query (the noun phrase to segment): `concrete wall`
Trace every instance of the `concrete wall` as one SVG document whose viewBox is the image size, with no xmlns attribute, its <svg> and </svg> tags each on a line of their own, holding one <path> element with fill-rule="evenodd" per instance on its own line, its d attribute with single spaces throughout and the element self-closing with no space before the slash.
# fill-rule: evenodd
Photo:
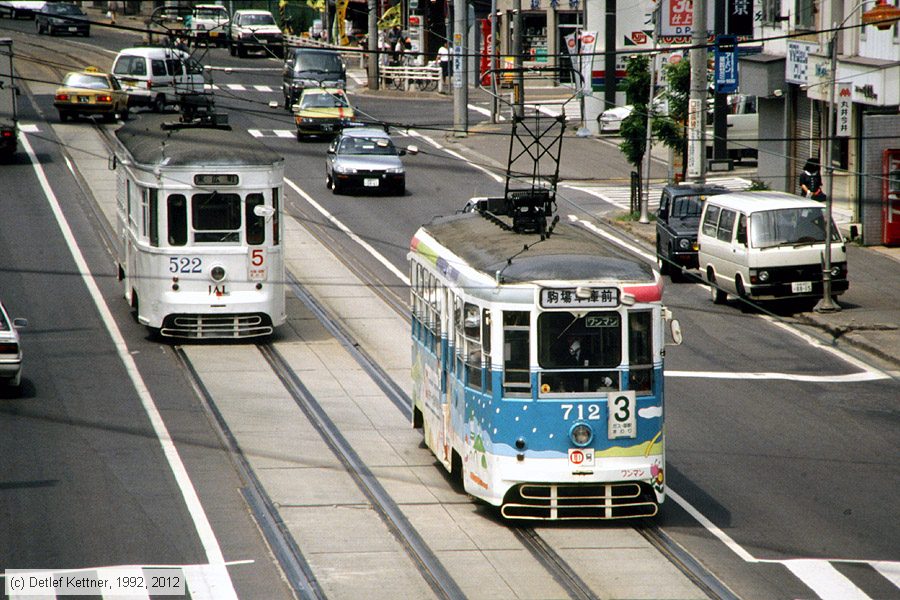
<svg viewBox="0 0 900 600">
<path fill-rule="evenodd" d="M 862 170 L 862 180 L 860 194 L 860 220 L 862 224 L 862 240 L 864 245 L 882 245 L 882 209 L 883 205 L 882 194 L 883 187 L 882 170 L 883 151 L 887 149 L 900 148 L 900 113 L 890 115 L 863 115 Z M 866 139 L 867 132 L 878 138 Z"/>
</svg>

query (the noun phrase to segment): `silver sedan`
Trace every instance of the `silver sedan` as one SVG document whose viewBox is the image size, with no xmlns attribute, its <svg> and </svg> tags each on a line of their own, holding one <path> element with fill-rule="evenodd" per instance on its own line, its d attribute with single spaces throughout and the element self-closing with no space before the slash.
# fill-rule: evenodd
<svg viewBox="0 0 900 600">
<path fill-rule="evenodd" d="M 396 147 L 388 134 L 381 129 L 371 128 L 350 128 L 344 130 L 330 143 L 326 157 L 326 184 L 335 194 L 345 191 L 379 191 L 401 196 L 405 194 L 406 173 L 400 157 L 408 154 L 416 154 L 419 150 L 413 145 L 404 150 Z"/>
<path fill-rule="evenodd" d="M 18 387 L 21 381 L 22 367 L 22 352 L 17 329 L 27 325 L 26 319 L 10 319 L 1 302 L 0 305 L 0 383 L 6 383 L 13 387 Z"/>
</svg>

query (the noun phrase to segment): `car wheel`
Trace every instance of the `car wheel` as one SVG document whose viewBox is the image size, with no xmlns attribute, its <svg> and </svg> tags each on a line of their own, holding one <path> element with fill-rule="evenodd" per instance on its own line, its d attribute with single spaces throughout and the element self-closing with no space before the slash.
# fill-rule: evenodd
<svg viewBox="0 0 900 600">
<path fill-rule="evenodd" d="M 130 115 L 128 106 L 126 105 L 121 109 L 119 113 L 119 117 L 122 121 L 126 121 L 128 120 Z"/>
<path fill-rule="evenodd" d="M 229 52 L 231 56 L 235 56 L 236 54 L 236 46 L 232 43 L 230 43 L 229 46 Z"/>
<path fill-rule="evenodd" d="M 43 34 L 43 29 L 39 22 L 38 24 L 36 21 L 35 25 L 36 29 L 36 33 L 39 35 Z"/>
<path fill-rule="evenodd" d="M 330 175 L 326 173 L 325 182 L 326 188 L 331 189 L 332 187 L 332 179 Z"/>
<path fill-rule="evenodd" d="M 710 286 L 711 298 L 714 304 L 725 304 L 727 299 L 727 293 L 716 286 L 715 276 L 711 269 L 709 269 L 707 278 Z"/>
<path fill-rule="evenodd" d="M 338 180 L 332 179 L 331 186 L 331 190 L 334 195 L 336 195 L 340 194 L 341 190 L 337 181 Z"/>
<path fill-rule="evenodd" d="M 396 188 L 396 192 L 395 192 L 397 196 L 405 196 L 406 190 L 405 183 L 400 183 L 402 184 L 398 184 Z"/>
<path fill-rule="evenodd" d="M 152 110 L 159 113 L 164 112 L 166 107 L 165 96 L 161 94 L 155 97 L 152 103 Z"/>
<path fill-rule="evenodd" d="M 247 52 L 246 48 L 242 45 L 238 45 L 237 50 L 237 56 L 240 58 L 244 58 L 247 56 Z"/>
<path fill-rule="evenodd" d="M 59 117 L 60 121 L 64 123 L 70 121 L 68 120 L 72 117 L 71 116 L 68 112 L 64 111 L 60 111 L 59 113 Z"/>
</svg>

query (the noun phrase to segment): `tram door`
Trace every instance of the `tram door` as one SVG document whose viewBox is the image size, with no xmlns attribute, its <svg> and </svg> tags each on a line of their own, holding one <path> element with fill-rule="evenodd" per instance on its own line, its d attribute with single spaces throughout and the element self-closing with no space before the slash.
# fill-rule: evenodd
<svg viewBox="0 0 900 600">
<path fill-rule="evenodd" d="M 883 152 L 883 192 L 882 196 L 883 206 L 882 216 L 883 230 L 882 242 L 886 245 L 900 245 L 900 149 L 888 149 Z"/>
</svg>

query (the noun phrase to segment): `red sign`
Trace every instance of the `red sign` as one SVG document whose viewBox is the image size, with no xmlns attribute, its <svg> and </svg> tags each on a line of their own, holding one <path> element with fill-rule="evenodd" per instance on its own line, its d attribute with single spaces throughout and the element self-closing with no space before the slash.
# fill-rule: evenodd
<svg viewBox="0 0 900 600">
<path fill-rule="evenodd" d="M 409 18 L 409 25 L 412 26 L 420 26 L 421 22 L 421 17 L 417 15 L 410 15 Z"/>
<path fill-rule="evenodd" d="M 570 460 L 573 464 L 578 465 L 584 461 L 585 457 L 583 452 L 579 450 L 575 450 L 570 453 Z"/>
<path fill-rule="evenodd" d="M 581 41 L 583 45 L 586 45 L 594 43 L 595 39 L 594 35 L 590 34 L 585 34 L 581 36 Z"/>
<path fill-rule="evenodd" d="M 636 44 L 643 44 L 647 42 L 647 35 L 642 31 L 633 31 L 631 37 L 632 41 Z"/>
</svg>

